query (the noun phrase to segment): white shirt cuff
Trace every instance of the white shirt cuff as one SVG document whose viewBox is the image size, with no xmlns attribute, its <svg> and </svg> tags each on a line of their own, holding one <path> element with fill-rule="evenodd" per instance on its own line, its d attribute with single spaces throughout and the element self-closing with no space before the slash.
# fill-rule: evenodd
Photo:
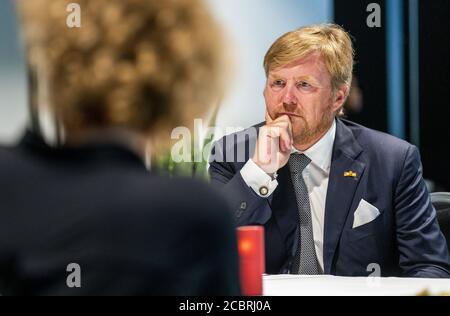
<svg viewBox="0 0 450 316">
<path fill-rule="evenodd" d="M 249 159 L 240 172 L 243 179 L 248 186 L 253 189 L 254 192 L 261 197 L 266 198 L 270 196 L 274 192 L 278 185 L 277 179 L 273 179 L 264 171 L 251 159 Z"/>
</svg>

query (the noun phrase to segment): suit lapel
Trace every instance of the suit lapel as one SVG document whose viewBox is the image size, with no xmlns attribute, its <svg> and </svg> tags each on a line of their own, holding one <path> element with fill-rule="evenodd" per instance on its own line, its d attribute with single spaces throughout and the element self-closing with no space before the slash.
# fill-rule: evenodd
<svg viewBox="0 0 450 316">
<path fill-rule="evenodd" d="M 354 197 L 354 195 L 365 168 L 365 164 L 356 159 L 362 151 L 362 149 L 355 139 L 350 129 L 337 118 L 336 136 L 333 151 L 328 188 L 326 200 L 325 213 L 324 238 L 324 271 L 326 275 L 331 273 L 332 264 L 336 249 Z M 353 176 L 343 175 L 349 171 L 354 172 Z"/>
</svg>

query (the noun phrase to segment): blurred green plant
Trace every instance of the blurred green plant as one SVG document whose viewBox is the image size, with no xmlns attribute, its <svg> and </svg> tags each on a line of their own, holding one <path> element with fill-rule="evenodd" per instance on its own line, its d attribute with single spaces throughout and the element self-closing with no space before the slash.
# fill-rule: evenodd
<svg viewBox="0 0 450 316">
<path fill-rule="evenodd" d="M 152 167 L 156 172 L 172 177 L 192 177 L 209 180 L 209 178 L 207 169 L 209 156 L 205 159 L 201 154 L 202 159 L 199 163 L 195 158 L 196 150 L 202 154 L 204 151 L 211 152 L 212 140 L 214 137 L 214 133 L 213 135 L 204 139 L 201 147 L 191 151 L 191 157 L 190 162 L 176 162 L 173 160 L 170 152 L 165 153 L 158 156 L 152 162 Z M 214 126 L 217 120 L 218 113 L 221 107 L 218 104 L 214 109 L 208 124 L 210 126 Z M 195 149 L 195 141 L 193 141 L 190 147 Z"/>
</svg>

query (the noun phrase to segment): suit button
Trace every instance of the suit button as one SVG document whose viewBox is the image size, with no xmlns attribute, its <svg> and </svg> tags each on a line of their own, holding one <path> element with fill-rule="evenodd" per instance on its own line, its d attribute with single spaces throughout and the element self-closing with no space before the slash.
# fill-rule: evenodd
<svg viewBox="0 0 450 316">
<path fill-rule="evenodd" d="M 240 205 L 239 209 L 236 212 L 237 219 L 238 218 L 240 218 L 245 210 L 246 210 L 247 206 L 247 203 L 246 202 L 242 202 Z"/>
<path fill-rule="evenodd" d="M 269 191 L 267 187 L 265 186 L 264 186 L 259 189 L 259 193 L 263 196 L 267 196 Z"/>
</svg>

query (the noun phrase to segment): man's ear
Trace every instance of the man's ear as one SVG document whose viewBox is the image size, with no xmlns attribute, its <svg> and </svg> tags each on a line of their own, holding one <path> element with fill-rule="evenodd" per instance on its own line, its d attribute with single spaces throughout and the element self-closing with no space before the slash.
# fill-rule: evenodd
<svg viewBox="0 0 450 316">
<path fill-rule="evenodd" d="M 332 110 L 335 112 L 339 110 L 343 105 L 349 93 L 349 86 L 345 84 L 343 84 L 333 95 L 333 101 Z"/>
</svg>

